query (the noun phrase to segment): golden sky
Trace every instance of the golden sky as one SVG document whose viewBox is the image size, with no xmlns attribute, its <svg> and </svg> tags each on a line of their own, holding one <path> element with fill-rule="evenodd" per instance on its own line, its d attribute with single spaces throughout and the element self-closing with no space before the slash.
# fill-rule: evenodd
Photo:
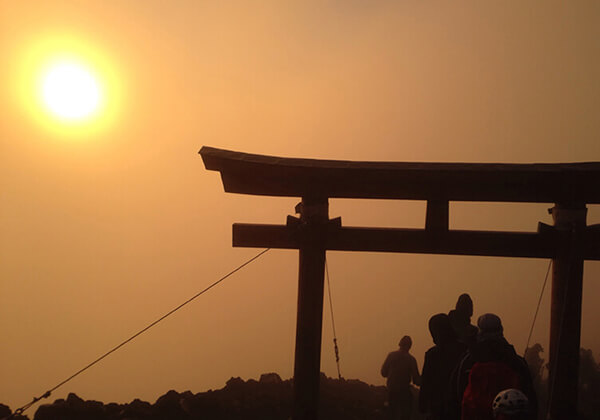
<svg viewBox="0 0 600 420">
<path fill-rule="evenodd" d="M 217 173 L 205 171 L 197 151 L 204 145 L 270 155 L 361 160 L 481 162 L 571 162 L 600 160 L 600 2 L 546 2 L 301 1 L 68 1 L 0 0 L 0 267 L 1 401 L 16 409 L 255 254 L 257 250 L 231 248 L 232 222 L 283 223 L 298 200 L 225 195 Z M 152 401 L 170 389 L 200 391 L 222 387 L 229 377 L 256 378 L 262 373 L 276 371 L 286 378 L 292 375 L 297 291 L 297 252 L 275 250 L 52 395 L 56 399 L 72 391 L 87 399 L 124 402 L 137 397 Z M 430 315 L 452 309 L 460 292 L 469 292 L 475 301 L 475 316 L 492 311 L 502 316 L 507 337 L 522 353 L 548 263 L 544 260 L 387 254 L 328 253 L 343 376 L 382 385 L 378 367 L 404 333 L 413 336 L 413 351 L 421 367 L 424 353 L 432 344 L 426 325 Z M 64 41 L 99 64 L 111 86 L 112 114 L 94 128 L 57 126 L 40 117 L 22 87 L 39 51 Z M 546 205 L 451 203 L 451 228 L 535 230 L 539 220 L 551 224 Z M 418 227 L 424 224 L 424 203 L 331 201 L 330 215 L 341 216 L 344 225 Z M 600 356 L 599 262 L 585 263 L 582 344 Z M 329 315 L 324 314 L 322 371 L 336 376 Z M 532 339 L 548 348 L 549 288 Z M 599 206 L 589 206 L 588 224 L 600 223 Z"/>
</svg>

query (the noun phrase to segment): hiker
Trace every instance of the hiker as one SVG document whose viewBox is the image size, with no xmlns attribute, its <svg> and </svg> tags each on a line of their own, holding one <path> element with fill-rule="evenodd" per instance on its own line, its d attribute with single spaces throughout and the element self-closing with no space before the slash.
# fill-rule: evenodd
<svg viewBox="0 0 600 420">
<path fill-rule="evenodd" d="M 461 412 L 461 420 L 476 420 L 493 419 L 492 404 L 495 397 L 500 391 L 513 388 L 518 389 L 524 393 L 529 401 L 532 418 L 537 418 L 537 401 L 530 373 L 525 359 L 517 355 L 512 345 L 504 338 L 501 320 L 497 315 L 489 313 L 480 316 L 477 323 L 479 330 L 476 343 L 470 348 L 455 370 L 451 381 L 455 409 Z"/>
<path fill-rule="evenodd" d="M 399 350 L 389 353 L 381 369 L 381 375 L 387 379 L 388 400 L 389 418 L 395 420 L 409 420 L 411 416 L 413 400 L 410 385 L 411 381 L 416 385 L 420 385 L 420 379 L 416 359 L 409 352 L 412 345 L 412 339 L 408 336 L 403 336 L 399 343 Z"/>
<path fill-rule="evenodd" d="M 502 391 L 494 398 L 492 408 L 495 420 L 536 420 L 531 415 L 528 398 L 518 389 L 508 389 Z"/>
<path fill-rule="evenodd" d="M 421 384 L 419 396 L 419 410 L 425 414 L 428 420 L 448 420 L 452 418 L 447 408 L 449 404 L 450 379 L 453 371 L 465 354 L 467 347 L 464 343 L 459 342 L 453 329 L 448 315 L 441 313 L 431 317 L 429 321 L 429 329 L 435 345 L 426 352 L 422 373 Z"/>
<path fill-rule="evenodd" d="M 448 315 L 453 328 L 458 338 L 458 340 L 470 346 L 475 342 L 477 332 L 477 328 L 471 324 L 471 318 L 473 314 L 473 302 L 469 294 L 465 293 L 460 295 L 455 306 L 455 309 L 451 310 Z"/>
</svg>

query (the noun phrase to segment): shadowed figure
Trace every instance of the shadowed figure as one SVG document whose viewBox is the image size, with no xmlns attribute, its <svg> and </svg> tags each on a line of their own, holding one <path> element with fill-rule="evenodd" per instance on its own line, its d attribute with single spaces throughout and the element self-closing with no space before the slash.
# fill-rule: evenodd
<svg viewBox="0 0 600 420">
<path fill-rule="evenodd" d="M 477 341 L 471 346 L 453 374 L 451 381 L 453 392 L 454 408 L 460 411 L 462 420 L 478 420 L 493 419 L 492 406 L 493 399 L 501 391 L 508 389 L 517 389 L 523 392 L 529 401 L 530 415 L 531 420 L 537 418 L 537 400 L 528 366 L 524 358 L 517 355 L 513 346 L 509 344 L 503 335 L 503 327 L 500 319 L 497 315 L 488 313 L 479 317 Z"/>
<path fill-rule="evenodd" d="M 419 407 L 421 412 L 425 414 L 428 420 L 453 419 L 448 411 L 450 396 L 450 380 L 452 373 L 466 352 L 467 346 L 463 343 L 459 342 L 453 329 L 448 315 L 441 313 L 431 317 L 429 321 L 429 329 L 435 345 L 426 352 L 422 375 L 422 382 L 419 397 Z"/>
<path fill-rule="evenodd" d="M 416 385 L 420 385 L 421 379 L 419 374 L 416 359 L 409 352 L 412 345 L 412 339 L 408 336 L 403 336 L 399 343 L 399 350 L 389 353 L 381 368 L 381 375 L 387 379 L 389 418 L 393 420 L 409 420 L 411 416 L 413 402 L 413 398 L 410 387 L 411 382 Z"/>
<path fill-rule="evenodd" d="M 475 342 L 477 331 L 477 327 L 471 324 L 471 318 L 473 314 L 473 302 L 469 294 L 465 293 L 459 296 L 456 304 L 455 309 L 451 310 L 448 315 L 452 326 L 459 341 L 463 342 L 469 346 Z"/>
</svg>

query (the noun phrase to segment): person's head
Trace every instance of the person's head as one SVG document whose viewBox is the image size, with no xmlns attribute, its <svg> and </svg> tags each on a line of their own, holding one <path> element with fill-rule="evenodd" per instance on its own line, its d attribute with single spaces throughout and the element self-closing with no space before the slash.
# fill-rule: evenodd
<svg viewBox="0 0 600 420">
<path fill-rule="evenodd" d="M 457 338 L 451 324 L 450 319 L 448 315 L 443 313 L 439 313 L 431 317 L 429 321 L 429 329 L 432 337 L 435 344 L 441 344 L 450 340 Z"/>
<path fill-rule="evenodd" d="M 456 306 L 456 311 L 468 316 L 470 318 L 473 314 L 473 302 L 469 294 L 465 293 L 460 295 L 457 301 Z"/>
<path fill-rule="evenodd" d="M 495 420 L 514 419 L 512 420 L 521 419 L 529 419 L 530 410 L 528 398 L 519 389 L 506 389 L 497 394 L 492 403 L 492 408 Z"/>
<path fill-rule="evenodd" d="M 412 345 L 412 340 L 410 336 L 404 335 L 399 342 L 399 346 L 401 350 L 408 351 L 409 351 Z"/>
<path fill-rule="evenodd" d="M 491 313 L 487 313 L 480 316 L 477 322 L 477 324 L 479 331 L 477 337 L 479 341 L 491 340 L 503 338 L 503 327 L 500 318 L 496 315 Z"/>
</svg>

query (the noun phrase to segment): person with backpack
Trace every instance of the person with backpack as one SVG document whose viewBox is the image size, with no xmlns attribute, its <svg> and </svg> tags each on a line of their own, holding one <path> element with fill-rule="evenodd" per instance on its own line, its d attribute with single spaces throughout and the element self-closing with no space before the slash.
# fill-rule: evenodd
<svg viewBox="0 0 600 420">
<path fill-rule="evenodd" d="M 461 420 L 493 420 L 493 401 L 499 392 L 508 389 L 518 389 L 527 397 L 533 418 L 537 417 L 537 400 L 533 386 L 531 376 L 525 359 L 517 355 L 512 345 L 504 338 L 501 320 L 497 315 L 489 313 L 479 317 L 477 324 L 479 331 L 477 335 L 477 341 L 473 344 L 459 364 L 454 372 L 451 384 L 455 398 L 455 408 L 459 411 Z"/>
<path fill-rule="evenodd" d="M 420 385 L 421 379 L 419 374 L 416 359 L 409 352 L 412 345 L 412 340 L 410 336 L 403 336 L 399 343 L 399 350 L 389 353 L 382 366 L 381 371 L 381 375 L 387 379 L 388 400 L 389 418 L 393 420 L 408 420 L 411 418 L 413 399 L 410 384 Z"/>
<path fill-rule="evenodd" d="M 449 382 L 453 371 L 464 355 L 467 349 L 467 345 L 458 341 L 448 315 L 441 313 L 431 317 L 429 321 L 429 329 L 435 345 L 426 352 L 423 368 L 419 396 L 419 410 L 426 415 L 427 420 L 451 420 L 451 415 L 447 411 L 449 396 Z"/>
</svg>

